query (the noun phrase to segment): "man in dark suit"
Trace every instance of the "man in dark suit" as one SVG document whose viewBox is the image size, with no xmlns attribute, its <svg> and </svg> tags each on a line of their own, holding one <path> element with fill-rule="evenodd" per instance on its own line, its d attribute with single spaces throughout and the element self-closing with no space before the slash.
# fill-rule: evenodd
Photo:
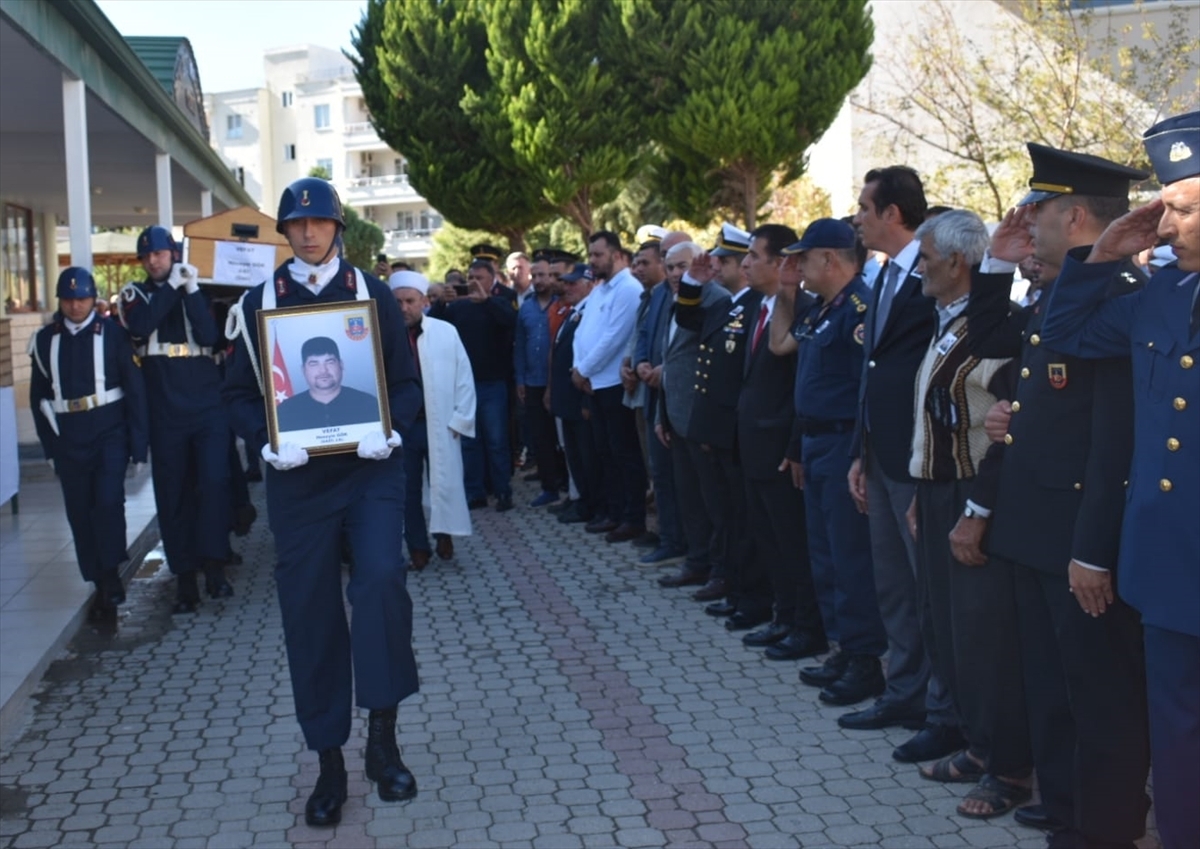
<svg viewBox="0 0 1200 849">
<path fill-rule="evenodd" d="M 671 303 L 662 322 L 664 359 L 655 429 L 655 435 L 670 451 L 680 518 L 687 549 L 686 559 L 675 574 L 660 576 L 659 585 L 667 588 L 706 584 L 711 576 L 725 579 L 722 546 L 729 530 L 723 525 L 729 517 L 720 515 L 711 460 L 699 442 L 689 436 L 697 392 L 693 387 L 700 341 L 698 331 L 682 326 L 677 319 L 677 304 Z M 676 291 L 693 258 L 704 252 L 696 243 L 685 242 L 670 249 L 666 256 L 667 280 Z M 698 306 L 707 311 L 729 302 L 729 294 L 715 282 L 703 285 Z"/>
<path fill-rule="evenodd" d="M 692 413 L 688 437 L 701 445 L 702 457 L 698 468 L 704 493 L 712 517 L 718 566 L 707 583 L 692 595 L 696 601 L 713 601 L 727 596 L 750 560 L 751 540 L 746 534 L 744 484 L 736 447 L 737 403 L 741 388 L 746 345 L 749 341 L 745 316 L 762 297 L 748 287 L 740 265 L 749 248 L 750 234 L 726 221 L 711 252 L 696 255 L 680 283 L 676 319 L 681 327 L 699 332 L 699 349 L 696 355 Z M 702 307 L 704 286 L 714 278 L 729 295 L 731 300 L 711 302 L 709 308 Z"/>
<path fill-rule="evenodd" d="M 957 750 L 963 744 L 950 692 L 935 673 L 931 678 L 930 647 L 922 637 L 924 596 L 918 592 L 916 550 L 904 516 L 915 492 L 908 470 L 913 434 L 913 393 L 915 377 L 935 328 L 934 301 L 922 294 L 917 267 L 919 246 L 913 235 L 925 217 L 927 205 L 920 177 L 910 167 L 892 166 L 867 172 L 854 222 L 867 249 L 885 252 L 890 259 L 874 283 L 864 342 L 866 363 L 861 383 L 854 449 L 856 458 L 849 473 L 849 485 L 860 511 L 868 514 L 878 603 L 888 637 L 887 685 L 884 694 L 871 708 L 839 717 L 841 727 L 870 730 L 897 725 L 925 729 L 894 753 L 897 759 L 908 762 L 938 757 Z M 823 673 L 824 678 L 838 673 L 836 668 Z"/>
<path fill-rule="evenodd" d="M 1014 574 L 1026 697 L 1041 804 L 1019 809 L 1014 816 L 1025 825 L 1059 830 L 1054 846 L 1092 845 L 1096 839 L 1130 844 L 1145 832 L 1145 786 L 1149 760 L 1140 623 L 1136 612 L 1112 593 L 1128 469 L 1133 447 L 1133 388 L 1129 358 L 1090 360 L 1069 356 L 1040 341 L 1045 304 L 1041 300 L 1020 311 L 1012 310 L 1008 299 L 1012 268 L 1031 256 L 1041 264 L 1043 280 L 1054 281 L 1069 249 L 1093 243 L 1111 221 L 1128 210 L 1129 183 L 1149 175 L 1096 157 L 1066 152 L 1031 143 L 1032 191 L 1002 221 L 975 282 L 967 310 L 971 354 L 981 357 L 1019 357 L 1020 377 L 1012 405 L 998 404 L 1011 412 L 995 504 L 967 504 L 970 515 L 959 520 L 962 531 L 982 541 L 985 527 L 991 559 L 1008 561 Z M 1099 615 L 1089 615 L 1070 591 L 1073 579 L 1107 588 Z M 1115 271 L 1107 295 L 1113 297 L 1140 289 L 1145 278 L 1130 262 Z"/>
</svg>

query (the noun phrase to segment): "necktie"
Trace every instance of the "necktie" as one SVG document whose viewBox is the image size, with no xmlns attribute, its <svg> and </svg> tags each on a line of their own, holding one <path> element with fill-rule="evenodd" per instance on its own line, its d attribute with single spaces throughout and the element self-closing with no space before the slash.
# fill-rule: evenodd
<svg viewBox="0 0 1200 849">
<path fill-rule="evenodd" d="M 885 285 L 883 290 L 880 294 L 877 306 L 877 312 L 874 326 L 875 330 L 874 336 L 877 340 L 885 327 L 892 302 L 895 296 L 899 275 L 901 270 L 899 264 L 893 261 L 888 264 L 885 275 Z"/>
<path fill-rule="evenodd" d="M 768 308 L 762 307 L 759 312 L 759 316 L 756 327 L 752 342 L 751 352 L 753 355 L 756 351 L 765 328 L 768 317 Z"/>
</svg>

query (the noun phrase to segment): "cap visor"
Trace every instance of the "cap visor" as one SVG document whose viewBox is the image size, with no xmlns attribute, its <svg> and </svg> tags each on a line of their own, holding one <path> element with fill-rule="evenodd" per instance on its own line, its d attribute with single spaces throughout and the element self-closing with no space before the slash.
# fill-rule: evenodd
<svg viewBox="0 0 1200 849">
<path fill-rule="evenodd" d="M 780 254 L 788 256 L 802 253 L 810 247 L 806 246 L 802 240 L 780 250 Z"/>
<path fill-rule="evenodd" d="M 710 256 L 722 257 L 731 256 L 743 256 L 748 252 L 744 251 L 736 251 L 717 246 L 708 251 Z"/>
<path fill-rule="evenodd" d="M 1035 190 L 1030 192 L 1016 204 L 1019 207 L 1038 203 L 1061 195 L 1062 193 Z"/>
</svg>

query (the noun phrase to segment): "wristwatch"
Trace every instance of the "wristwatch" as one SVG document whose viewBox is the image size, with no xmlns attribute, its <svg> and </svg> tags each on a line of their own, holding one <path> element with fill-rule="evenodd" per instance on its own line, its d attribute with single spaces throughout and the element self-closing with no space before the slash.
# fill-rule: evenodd
<svg viewBox="0 0 1200 849">
<path fill-rule="evenodd" d="M 968 504 L 964 509 L 963 514 L 964 518 L 977 518 L 978 514 L 972 506 Z"/>
</svg>

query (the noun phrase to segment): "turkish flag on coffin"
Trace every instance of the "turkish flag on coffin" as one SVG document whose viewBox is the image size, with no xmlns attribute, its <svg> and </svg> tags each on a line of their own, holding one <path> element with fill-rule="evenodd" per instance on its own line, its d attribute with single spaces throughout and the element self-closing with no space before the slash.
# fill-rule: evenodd
<svg viewBox="0 0 1200 849">
<path fill-rule="evenodd" d="M 276 340 L 274 346 L 272 369 L 274 397 L 277 406 L 292 396 L 294 392 L 278 340 Z"/>
</svg>

